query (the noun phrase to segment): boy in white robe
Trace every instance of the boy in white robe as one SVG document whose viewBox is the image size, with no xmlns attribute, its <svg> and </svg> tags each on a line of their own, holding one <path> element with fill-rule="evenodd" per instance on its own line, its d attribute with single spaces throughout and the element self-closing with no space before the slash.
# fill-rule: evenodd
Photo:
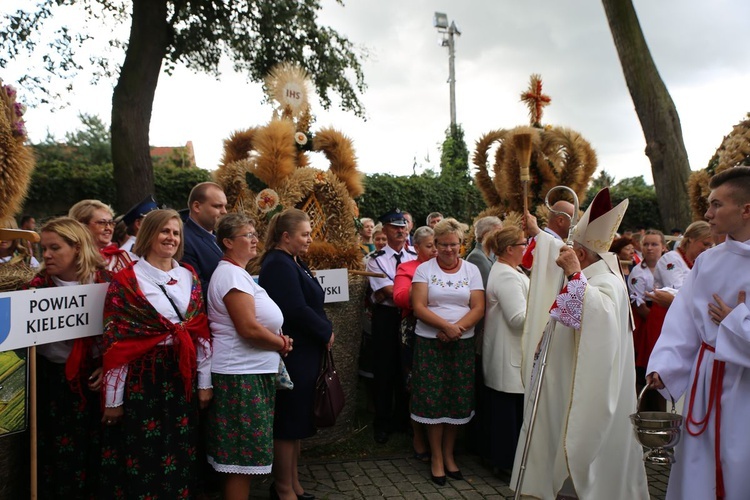
<svg viewBox="0 0 750 500">
<path fill-rule="evenodd" d="M 750 167 L 733 167 L 715 175 L 710 182 L 709 208 L 705 215 L 715 235 L 727 234 L 726 241 L 700 255 L 667 314 L 661 335 L 650 357 L 646 378 L 668 398 L 667 388 L 676 399 L 685 393 L 685 417 L 680 444 L 676 448 L 676 462 L 671 468 L 667 499 L 675 500 L 684 498 L 742 500 L 749 498 L 750 492 L 750 434 L 747 430 L 747 417 L 750 413 L 750 312 L 745 298 L 750 288 Z"/>
</svg>

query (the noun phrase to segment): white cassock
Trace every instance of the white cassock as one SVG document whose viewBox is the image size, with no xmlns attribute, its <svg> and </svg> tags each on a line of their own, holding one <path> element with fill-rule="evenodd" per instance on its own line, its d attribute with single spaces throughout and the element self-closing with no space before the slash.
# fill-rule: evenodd
<svg viewBox="0 0 750 500">
<path fill-rule="evenodd" d="M 708 408 L 715 361 L 725 362 L 720 401 L 720 454 L 726 500 L 745 500 L 750 498 L 750 433 L 747 426 L 750 413 L 750 311 L 746 303 L 736 305 L 739 291 L 745 291 L 750 298 L 750 241 L 743 243 L 728 238 L 726 242 L 700 255 L 668 311 L 661 334 L 650 357 L 647 373 L 656 371 L 675 398 L 685 393 L 685 417 L 693 400 L 693 421 L 702 421 Z M 675 453 L 676 463 L 671 467 L 667 499 L 716 499 L 716 433 L 717 401 L 714 401 L 705 431 L 698 436 L 691 436 L 683 426 L 682 436 Z M 716 294 L 728 305 L 735 308 L 719 325 L 713 323 L 708 313 L 708 304 L 714 302 L 712 294 Z M 716 349 L 702 348 L 703 343 Z M 700 426 L 691 425 L 693 432 Z M 701 350 L 703 355 L 698 366 Z M 666 390 L 662 394 L 668 398 Z"/>
<path fill-rule="evenodd" d="M 569 476 L 580 499 L 637 500 L 649 498 L 645 467 L 642 461 L 642 449 L 635 440 L 629 416 L 636 411 L 634 357 L 628 294 L 622 277 L 614 274 L 603 259 L 582 270 L 585 280 L 572 280 L 571 285 L 583 294 L 579 302 L 582 312 L 580 328 L 574 329 L 558 322 L 553 333 L 522 489 L 523 496 L 553 500 Z M 531 384 L 526 385 L 524 423 L 516 452 L 511 487 L 515 487 L 531 414 L 533 393 Z M 543 305 L 530 303 L 541 295 L 531 288 L 529 309 L 544 310 Z M 537 239 L 537 251 L 546 244 L 554 244 L 551 238 Z M 550 315 L 549 309 L 559 290 L 554 290 L 553 299 L 546 304 L 545 324 Z M 535 257 L 534 274 L 541 270 L 543 261 Z M 555 289 L 560 281 L 554 280 L 545 286 Z M 554 249 L 542 248 L 550 256 Z"/>
</svg>

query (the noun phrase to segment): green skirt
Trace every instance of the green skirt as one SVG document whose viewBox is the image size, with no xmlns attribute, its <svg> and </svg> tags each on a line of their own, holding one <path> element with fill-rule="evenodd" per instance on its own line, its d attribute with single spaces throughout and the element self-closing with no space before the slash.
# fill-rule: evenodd
<svg viewBox="0 0 750 500">
<path fill-rule="evenodd" d="M 212 373 L 213 391 L 213 400 L 209 408 L 208 427 L 207 460 L 217 472 L 240 474 L 267 474 L 271 472 L 273 457 L 273 422 L 276 390 L 275 385 L 276 374 L 254 374 L 228 375 Z"/>
<path fill-rule="evenodd" d="M 447 342 L 416 336 L 414 357 L 412 370 L 411 419 L 424 424 L 448 424 L 459 425 L 468 423 L 474 415 L 475 396 L 474 383 L 474 338 L 463 339 L 456 342 Z"/>
</svg>

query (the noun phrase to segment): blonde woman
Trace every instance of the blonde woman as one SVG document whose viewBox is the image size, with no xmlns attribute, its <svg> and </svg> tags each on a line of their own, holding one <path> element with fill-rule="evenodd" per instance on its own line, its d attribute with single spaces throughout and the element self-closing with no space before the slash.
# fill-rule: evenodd
<svg viewBox="0 0 750 500">
<path fill-rule="evenodd" d="M 80 201 L 72 206 L 69 211 L 68 216 L 83 224 L 91 233 L 95 243 L 106 262 L 107 269 L 116 272 L 127 266 L 133 260 L 127 252 L 122 250 L 112 241 L 116 224 L 112 208 L 98 200 L 89 199 Z"/>
<path fill-rule="evenodd" d="M 102 474 L 106 481 L 98 498 L 117 496 L 124 498 L 194 498 L 196 485 L 198 433 L 197 429 L 198 409 L 207 407 L 212 397 L 209 330 L 198 276 L 192 268 L 178 264 L 184 249 L 182 221 L 175 210 L 154 210 L 144 217 L 134 249 L 139 260 L 114 275 L 106 296 L 104 310 L 104 396 Z"/>
<path fill-rule="evenodd" d="M 39 459 L 39 498 L 96 498 L 99 472 L 101 413 L 99 394 L 102 378 L 100 336 L 51 343 L 38 346 L 37 368 Z M 104 268 L 105 264 L 86 228 L 74 219 L 63 217 L 48 222 L 41 229 L 41 241 L 43 264 L 38 273 L 28 284 L 28 288 L 42 288 L 72 286 L 82 284 L 111 282 L 111 273 Z"/>
<path fill-rule="evenodd" d="M 489 443 L 486 459 L 491 465 L 500 469 L 512 469 L 519 434 L 523 420 L 523 405 L 524 389 L 521 372 L 522 345 L 521 341 L 526 315 L 529 280 L 520 268 L 528 242 L 518 226 L 509 226 L 491 232 L 485 238 L 485 247 L 496 256 L 489 274 L 485 299 L 486 309 L 482 364 L 485 385 L 489 392 L 488 417 L 492 424 L 487 430 L 490 434 L 482 437 Z"/>
<path fill-rule="evenodd" d="M 433 226 L 438 256 L 423 263 L 416 270 L 412 283 L 412 305 L 417 318 L 411 398 L 411 419 L 426 425 L 431 452 L 431 479 L 438 486 L 446 485 L 446 476 L 459 480 L 464 478 L 454 459 L 454 449 L 459 426 L 467 423 L 474 417 L 474 367 L 474 327 L 484 314 L 484 289 L 478 267 L 461 259 L 458 255 L 468 226 L 449 217 Z"/>
</svg>

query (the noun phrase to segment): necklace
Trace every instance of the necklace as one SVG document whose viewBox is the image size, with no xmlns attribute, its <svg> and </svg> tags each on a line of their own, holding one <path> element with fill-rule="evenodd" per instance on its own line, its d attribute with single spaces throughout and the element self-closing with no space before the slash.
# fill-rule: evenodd
<svg viewBox="0 0 750 500">
<path fill-rule="evenodd" d="M 690 259 L 687 256 L 685 251 L 680 247 L 679 246 L 677 250 L 687 265 L 689 269 L 692 269 L 694 261 Z"/>
<path fill-rule="evenodd" d="M 437 262 L 440 268 L 444 271 L 451 271 L 457 268 L 460 264 L 460 259 L 457 259 L 457 260 L 456 264 L 451 267 L 444 267 L 439 260 Z"/>
<path fill-rule="evenodd" d="M 225 256 L 220 259 L 228 262 L 238 267 L 243 267 L 236 262 L 232 259 L 228 257 Z"/>
</svg>

